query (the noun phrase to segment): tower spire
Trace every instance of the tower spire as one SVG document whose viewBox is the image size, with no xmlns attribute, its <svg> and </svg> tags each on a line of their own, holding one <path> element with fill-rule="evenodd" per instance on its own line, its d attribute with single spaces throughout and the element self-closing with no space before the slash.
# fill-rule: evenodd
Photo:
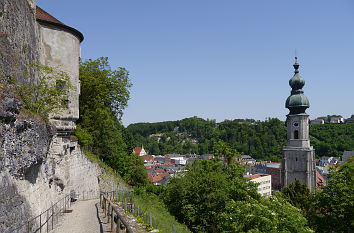
<svg viewBox="0 0 354 233">
<path fill-rule="evenodd" d="M 294 74 L 295 73 L 296 74 L 300 72 L 298 70 L 300 65 L 298 63 L 298 58 L 299 57 L 295 56 L 295 64 L 293 66 L 295 70 Z"/>
<path fill-rule="evenodd" d="M 290 114 L 298 114 L 305 113 L 305 111 L 309 106 L 309 102 L 307 98 L 303 93 L 304 93 L 302 89 L 305 84 L 305 80 L 300 76 L 299 71 L 299 65 L 297 56 L 295 56 L 295 63 L 293 66 L 295 70 L 294 73 L 295 73 L 293 77 L 289 80 L 289 85 L 291 86 L 292 90 L 291 89 L 291 94 L 286 101 L 286 108 L 290 109 Z"/>
</svg>

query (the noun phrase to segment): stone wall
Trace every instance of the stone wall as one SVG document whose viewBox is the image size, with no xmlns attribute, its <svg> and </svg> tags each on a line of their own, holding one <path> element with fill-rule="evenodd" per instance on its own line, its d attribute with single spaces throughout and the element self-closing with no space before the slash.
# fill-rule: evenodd
<svg viewBox="0 0 354 233">
<path fill-rule="evenodd" d="M 27 72 L 27 65 L 31 62 L 39 60 L 38 41 L 38 26 L 35 19 L 35 0 L 0 0 L 0 55 L 1 59 L 0 66 L 0 76 L 5 77 L 15 77 L 21 84 L 22 83 Z M 29 71 L 30 75 L 34 75 L 33 71 Z"/>
<path fill-rule="evenodd" d="M 47 126 L 46 122 L 29 115 L 27 113 L 20 110 L 22 103 L 13 93 L 0 89 L 0 136 L 0 232 L 11 226 L 17 226 L 29 217 L 38 215 L 67 194 L 74 192 L 79 195 L 79 199 L 86 198 L 97 198 L 99 194 L 99 177 L 103 171 L 97 164 L 90 162 L 87 158 L 81 151 L 74 137 L 57 137 L 53 128 Z"/>
<path fill-rule="evenodd" d="M 0 0 L 0 233 L 10 228 L 18 226 L 29 218 L 40 214 L 67 194 L 74 192 L 79 195 L 79 199 L 95 198 L 99 195 L 100 187 L 105 190 L 110 191 L 116 186 L 117 182 L 112 175 L 106 173 L 97 164 L 90 162 L 82 152 L 76 138 L 70 135 L 75 128 L 75 121 L 78 117 L 78 98 L 80 85 L 78 79 L 78 71 L 80 44 L 77 38 L 64 31 L 57 31 L 42 27 L 36 22 L 35 15 L 36 4 L 35 0 Z M 76 89 L 75 93 L 71 96 L 69 110 L 63 118 L 59 118 L 60 126 L 52 118 L 52 125 L 30 114 L 20 107 L 24 105 L 15 93 L 4 89 L 4 79 L 12 77 L 22 84 L 26 75 L 34 76 L 37 74 L 32 70 L 28 70 L 28 64 L 40 60 L 47 65 L 56 66 L 63 66 L 70 76 Z M 69 57 L 59 52 L 63 47 L 59 44 L 50 44 L 52 39 L 57 37 L 62 38 L 63 46 L 70 50 Z M 52 64 L 53 60 L 57 60 L 58 64 Z M 46 58 L 42 52 L 46 52 Z M 59 133 L 63 131 L 68 133 Z"/>
<path fill-rule="evenodd" d="M 67 121 L 75 130 L 75 122 L 79 117 L 79 96 L 80 92 L 79 71 L 80 45 L 79 39 L 71 33 L 64 30 L 46 25 L 39 25 L 40 36 L 41 40 L 40 55 L 40 62 L 45 65 L 57 68 L 67 73 L 70 77 L 70 81 L 73 87 L 69 94 L 68 105 L 68 109 L 53 117 L 59 120 L 51 120 L 56 125 L 58 129 L 66 127 L 60 123 Z"/>
</svg>

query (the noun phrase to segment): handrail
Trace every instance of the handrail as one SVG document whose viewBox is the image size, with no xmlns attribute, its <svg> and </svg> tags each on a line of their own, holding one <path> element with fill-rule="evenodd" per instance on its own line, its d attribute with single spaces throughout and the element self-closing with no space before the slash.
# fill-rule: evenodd
<svg viewBox="0 0 354 233">
<path fill-rule="evenodd" d="M 100 204 L 102 209 L 103 209 L 105 216 L 108 216 L 108 222 L 111 222 L 111 232 L 114 232 L 114 227 L 116 230 L 116 232 L 120 233 L 120 223 L 121 223 L 125 226 L 126 230 L 127 233 L 135 233 L 136 231 L 129 224 L 126 220 L 124 215 L 120 213 L 119 206 L 114 204 L 109 198 L 104 195 L 106 195 L 112 192 L 102 192 L 100 195 Z M 117 219 L 116 227 L 115 228 L 114 226 L 115 221 L 114 220 L 114 213 L 112 212 L 115 212 Z M 108 204 L 108 209 L 107 206 L 107 202 Z"/>
<path fill-rule="evenodd" d="M 40 214 L 27 220 L 24 222 L 19 226 L 14 229 L 11 229 L 6 232 L 10 233 L 19 232 L 19 231 L 23 232 L 22 229 L 24 228 L 27 230 L 24 232 L 42 232 L 42 226 L 43 228 L 46 224 L 46 232 L 49 232 L 49 228 L 53 230 L 54 224 L 54 216 L 55 218 L 56 216 L 58 220 L 58 215 L 63 209 L 64 211 L 71 205 L 70 200 L 70 194 L 67 194 L 67 195 L 53 204 L 48 209 L 44 211 Z M 61 206 L 61 207 L 58 208 L 58 203 L 63 202 Z M 45 216 L 45 219 L 42 223 L 42 216 Z M 39 224 L 34 220 L 38 219 L 39 217 Z M 51 220 L 51 227 L 49 227 L 49 226 Z M 32 228 L 37 228 L 33 231 Z M 35 225 L 39 225 L 38 227 Z"/>
</svg>

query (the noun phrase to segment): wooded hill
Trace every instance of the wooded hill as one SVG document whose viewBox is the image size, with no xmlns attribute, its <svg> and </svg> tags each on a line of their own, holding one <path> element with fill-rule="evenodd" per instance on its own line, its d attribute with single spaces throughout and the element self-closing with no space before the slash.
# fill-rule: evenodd
<svg viewBox="0 0 354 233">
<path fill-rule="evenodd" d="M 282 154 L 282 149 L 286 142 L 286 130 L 285 123 L 275 118 L 264 121 L 256 121 L 252 119 L 242 119 L 228 120 L 218 123 L 214 120 L 205 119 L 195 117 L 174 121 L 170 121 L 154 123 L 140 123 L 132 124 L 127 127 L 128 131 L 131 132 L 135 140 L 136 146 L 143 146 L 149 153 L 154 155 L 173 153 L 186 154 L 190 153 L 203 154 L 213 153 L 214 143 L 220 140 L 227 142 L 234 149 L 243 154 L 248 154 L 258 160 L 265 160 L 280 161 Z M 322 125 L 310 125 L 310 136 L 311 144 L 315 149 L 316 157 L 327 156 L 341 156 L 344 150 L 354 150 L 354 124 L 326 124 Z"/>
</svg>

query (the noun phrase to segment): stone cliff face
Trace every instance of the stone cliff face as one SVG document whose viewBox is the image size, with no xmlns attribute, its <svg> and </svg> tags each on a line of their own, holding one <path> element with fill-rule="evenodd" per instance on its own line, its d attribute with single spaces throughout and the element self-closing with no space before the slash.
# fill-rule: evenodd
<svg viewBox="0 0 354 233">
<path fill-rule="evenodd" d="M 1 59 L 0 64 L 0 77 L 13 77 L 17 79 L 19 83 L 23 82 L 24 78 L 28 71 L 26 66 L 30 63 L 39 60 L 38 27 L 35 18 L 35 0 L 0 0 L 0 55 Z M 30 76 L 35 74 L 29 70 Z"/>
<path fill-rule="evenodd" d="M 99 190 L 99 177 L 103 170 L 96 164 L 90 162 L 82 152 L 74 137 L 70 136 L 74 127 L 67 132 L 65 127 L 59 128 L 48 124 L 42 120 L 29 114 L 22 108 L 23 102 L 12 92 L 4 89 L 6 84 L 5 80 L 10 77 L 16 79 L 21 85 L 26 75 L 35 76 L 34 70 L 28 70 L 28 64 L 40 60 L 42 30 L 37 23 L 35 15 L 36 5 L 35 0 L 0 0 L 0 233 L 14 226 L 18 226 L 29 218 L 38 215 L 67 194 L 74 192 L 79 194 L 79 198 L 93 198 L 98 196 Z M 78 66 L 76 78 L 77 80 L 75 98 L 78 98 L 79 91 L 78 76 Z M 70 116 L 69 120 L 73 122 L 78 116 L 78 111 L 74 117 Z M 77 109 L 79 104 L 71 104 Z M 60 129 L 65 132 L 58 133 Z"/>
<path fill-rule="evenodd" d="M 34 169 L 42 164 L 47 155 L 53 132 L 53 130 L 47 127 L 46 123 L 38 118 L 30 117 L 20 110 L 22 103 L 13 93 L 3 90 L 0 94 L 0 140 L 1 147 L 0 151 L 0 170 L 2 171 L 6 169 L 11 176 L 22 179 L 27 179 L 35 184 L 36 174 L 32 174 Z"/>
<path fill-rule="evenodd" d="M 18 191 L 17 180 L 24 182 L 35 184 L 39 173 L 39 169 L 44 162 L 48 151 L 51 139 L 51 133 L 44 122 L 35 118 L 26 116 L 21 110 L 22 102 L 11 92 L 0 89 L 0 181 L 0 232 L 12 225 L 20 224 L 23 220 L 31 216 L 30 205 L 26 198 Z"/>
<path fill-rule="evenodd" d="M 67 138 L 57 137 L 54 128 L 50 127 L 43 121 L 35 117 L 29 116 L 26 112 L 21 109 L 22 103 L 14 93 L 0 89 L 0 201 L 0 233 L 12 226 L 17 226 L 30 217 L 34 216 L 39 214 L 51 206 L 51 204 L 73 191 L 81 198 L 94 198 L 99 196 L 99 183 L 98 178 L 102 172 L 98 165 L 90 162 L 82 152 L 76 142 L 75 138 Z"/>
</svg>

